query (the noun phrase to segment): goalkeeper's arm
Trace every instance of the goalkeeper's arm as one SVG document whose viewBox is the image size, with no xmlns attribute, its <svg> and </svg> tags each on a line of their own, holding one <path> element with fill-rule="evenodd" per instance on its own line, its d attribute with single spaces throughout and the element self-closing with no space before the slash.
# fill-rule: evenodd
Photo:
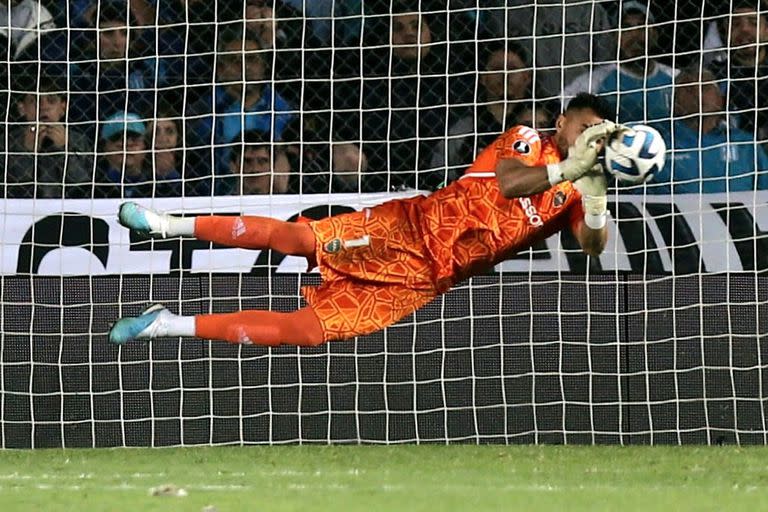
<svg viewBox="0 0 768 512">
<path fill-rule="evenodd" d="M 542 192 L 565 180 L 574 181 L 588 172 L 596 163 L 602 140 L 623 127 L 608 120 L 588 128 L 577 138 L 573 146 L 569 149 L 568 158 L 561 162 L 544 166 L 529 167 L 523 162 L 515 158 L 509 158 L 500 160 L 496 168 L 496 175 L 502 195 L 508 199 L 528 196 Z"/>
</svg>

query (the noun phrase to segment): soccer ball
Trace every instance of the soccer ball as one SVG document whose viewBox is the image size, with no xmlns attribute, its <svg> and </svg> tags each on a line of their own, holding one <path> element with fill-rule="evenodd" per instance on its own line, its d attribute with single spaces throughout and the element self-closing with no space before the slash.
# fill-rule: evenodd
<svg viewBox="0 0 768 512">
<path fill-rule="evenodd" d="M 663 168 L 665 160 L 666 144 L 658 131 L 651 127 L 644 125 L 633 125 L 628 132 L 623 132 L 609 141 L 605 148 L 605 164 L 607 169 L 617 180 L 632 184 L 640 184 L 649 180 Z"/>
</svg>

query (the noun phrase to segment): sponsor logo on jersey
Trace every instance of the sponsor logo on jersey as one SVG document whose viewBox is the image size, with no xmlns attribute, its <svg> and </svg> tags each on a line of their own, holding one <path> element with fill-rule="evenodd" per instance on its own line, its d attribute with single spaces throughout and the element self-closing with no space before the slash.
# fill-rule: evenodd
<svg viewBox="0 0 768 512">
<path fill-rule="evenodd" d="M 513 150 L 522 155 L 528 155 L 531 151 L 531 147 L 525 140 L 519 139 L 514 142 L 512 146 Z"/>
<path fill-rule="evenodd" d="M 535 227 L 539 227 L 543 226 L 543 221 L 536 208 L 529 197 L 520 197 L 519 200 L 520 205 L 524 211 L 528 219 L 530 225 Z"/>
<path fill-rule="evenodd" d="M 553 199 L 553 206 L 556 208 L 560 208 L 565 203 L 566 197 L 565 193 L 562 191 L 557 191 Z"/>
</svg>

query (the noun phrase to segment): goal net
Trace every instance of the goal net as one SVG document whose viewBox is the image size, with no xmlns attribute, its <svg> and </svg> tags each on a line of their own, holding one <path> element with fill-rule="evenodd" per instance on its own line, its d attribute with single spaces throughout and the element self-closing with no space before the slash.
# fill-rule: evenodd
<svg viewBox="0 0 768 512">
<path fill-rule="evenodd" d="M 85 2 L 23 1 L 1 8 L 3 163 L 0 221 L 0 447 L 164 446 L 206 444 L 299 443 L 765 443 L 768 312 L 768 158 L 765 154 L 766 50 L 755 36 L 768 30 L 763 7 L 734 0 L 714 9 L 702 0 L 666 2 L 505 0 L 326 2 L 303 0 Z M 310 349 L 245 347 L 189 338 L 114 346 L 105 339 L 111 323 L 157 301 L 187 315 L 255 308 L 289 311 L 301 306 L 300 286 L 321 281 L 301 260 L 273 252 L 232 249 L 190 240 L 144 240 L 116 224 L 117 207 L 126 198 L 168 212 L 196 215 L 256 214 L 286 219 L 321 218 L 432 190 L 457 179 L 481 149 L 515 124 L 551 131 L 564 102 L 582 90 L 604 96 L 622 122 L 652 124 L 664 134 L 668 148 L 666 168 L 650 184 L 611 186 L 608 247 L 598 259 L 584 256 L 572 235 L 562 232 L 458 287 L 394 326 L 369 336 Z"/>
</svg>

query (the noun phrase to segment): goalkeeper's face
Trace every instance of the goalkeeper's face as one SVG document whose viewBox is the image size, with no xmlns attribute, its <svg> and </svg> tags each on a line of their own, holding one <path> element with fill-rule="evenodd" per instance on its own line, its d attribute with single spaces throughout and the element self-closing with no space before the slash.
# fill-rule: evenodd
<svg viewBox="0 0 768 512">
<path fill-rule="evenodd" d="M 556 123 L 556 139 L 562 155 L 567 156 L 567 149 L 573 146 L 576 140 L 585 129 L 593 125 L 601 123 L 604 119 L 588 108 L 582 109 L 571 109 L 559 116 Z"/>
</svg>

